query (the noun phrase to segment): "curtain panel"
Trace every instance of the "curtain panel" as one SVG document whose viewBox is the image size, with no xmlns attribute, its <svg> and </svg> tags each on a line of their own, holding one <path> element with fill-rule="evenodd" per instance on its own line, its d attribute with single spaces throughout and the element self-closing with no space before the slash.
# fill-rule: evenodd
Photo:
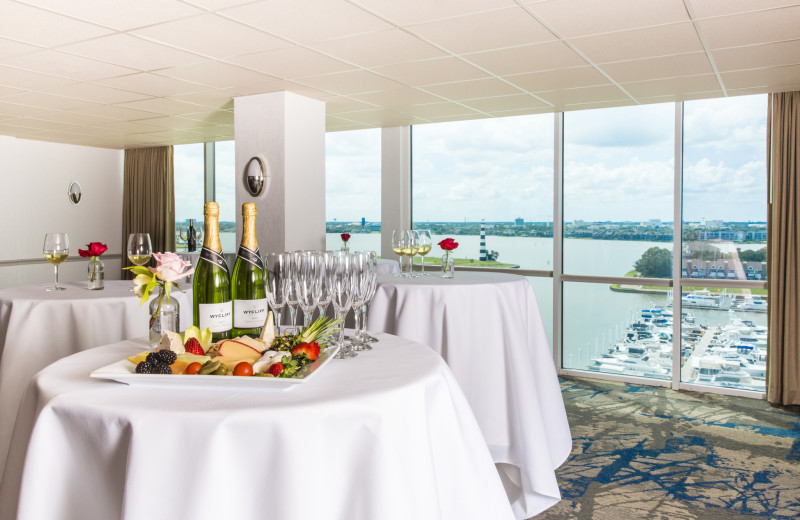
<svg viewBox="0 0 800 520">
<path fill-rule="evenodd" d="M 800 91 L 770 94 L 769 99 L 767 136 L 768 154 L 767 160 L 769 204 L 767 229 L 768 239 L 768 323 L 767 398 L 770 403 L 782 405 L 800 405 L 800 206 L 800 153 Z"/>
<path fill-rule="evenodd" d="M 175 232 L 174 175 L 173 146 L 125 149 L 124 164 L 124 177 L 122 239 L 123 247 L 127 247 L 128 236 L 132 233 L 149 233 L 154 252 L 175 251 L 176 241 Z M 131 265 L 124 253 L 123 258 L 123 268 Z M 130 272 L 126 271 L 127 278 L 131 278 Z"/>
</svg>

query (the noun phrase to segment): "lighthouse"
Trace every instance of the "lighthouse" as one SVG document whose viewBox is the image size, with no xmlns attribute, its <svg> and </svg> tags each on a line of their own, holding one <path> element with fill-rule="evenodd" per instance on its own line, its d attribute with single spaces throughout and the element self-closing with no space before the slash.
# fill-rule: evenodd
<svg viewBox="0 0 800 520">
<path fill-rule="evenodd" d="M 485 219 L 481 219 L 480 236 L 480 254 L 479 261 L 487 261 L 488 257 L 486 248 L 485 233 Z"/>
</svg>

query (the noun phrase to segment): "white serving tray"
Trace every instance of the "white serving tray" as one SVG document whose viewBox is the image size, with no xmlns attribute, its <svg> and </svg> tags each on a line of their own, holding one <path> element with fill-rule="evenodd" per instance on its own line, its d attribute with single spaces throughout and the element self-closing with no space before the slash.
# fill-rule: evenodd
<svg viewBox="0 0 800 520">
<path fill-rule="evenodd" d="M 133 386 L 167 387 L 174 388 L 218 388 L 244 390 L 276 390 L 281 391 L 296 387 L 308 381 L 334 358 L 340 347 L 328 347 L 314 362 L 307 365 L 300 370 L 296 377 L 290 378 L 199 375 L 135 374 L 135 365 L 126 359 L 121 360 L 93 371 L 89 377 L 114 381 Z"/>
</svg>

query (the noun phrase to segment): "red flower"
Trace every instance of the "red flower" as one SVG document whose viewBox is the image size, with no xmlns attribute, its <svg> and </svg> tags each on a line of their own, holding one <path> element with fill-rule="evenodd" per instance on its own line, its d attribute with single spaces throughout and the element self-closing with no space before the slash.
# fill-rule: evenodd
<svg viewBox="0 0 800 520">
<path fill-rule="evenodd" d="M 446 238 L 438 243 L 439 246 L 444 250 L 449 251 L 453 250 L 457 248 L 459 244 L 456 242 L 451 238 Z"/>
<path fill-rule="evenodd" d="M 87 250 L 78 249 L 80 257 L 88 257 L 99 256 L 106 251 L 107 251 L 108 247 L 106 245 L 99 242 L 92 242 L 87 245 Z"/>
<path fill-rule="evenodd" d="M 351 235 L 348 233 L 342 233 L 340 236 L 343 241 L 346 242 L 350 239 Z"/>
</svg>

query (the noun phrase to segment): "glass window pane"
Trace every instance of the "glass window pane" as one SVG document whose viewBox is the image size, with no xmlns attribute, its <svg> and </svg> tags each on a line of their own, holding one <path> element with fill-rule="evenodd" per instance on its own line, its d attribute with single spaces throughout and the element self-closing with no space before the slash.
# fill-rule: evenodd
<svg viewBox="0 0 800 520">
<path fill-rule="evenodd" d="M 185 238 L 181 238 L 181 231 L 186 238 L 186 231 L 188 227 L 189 219 L 193 219 L 197 222 L 202 222 L 203 218 L 204 194 L 204 156 L 202 143 L 174 146 L 174 175 L 176 246 L 177 251 L 185 251 L 187 247 Z"/>
<path fill-rule="evenodd" d="M 684 106 L 683 227 L 683 277 L 694 278 L 756 280 L 766 280 L 766 226 L 767 204 L 766 137 L 767 101 L 766 95 L 687 101 Z"/>
<path fill-rule="evenodd" d="M 475 265 L 520 267 L 526 269 L 552 270 L 553 160 L 553 114 L 534 115 L 419 125 L 412 128 L 412 211 L 414 228 L 431 230 L 435 244 L 445 237 L 454 237 L 460 246 L 455 251 L 455 258 L 473 260 Z M 481 233 L 482 223 L 485 236 L 485 255 L 481 249 Z M 435 246 L 430 258 L 440 256 L 441 250 Z"/>
<path fill-rule="evenodd" d="M 687 317 L 682 324 L 681 381 L 700 385 L 758 391 L 765 392 L 767 322 L 766 289 L 722 289 L 710 287 L 685 287 L 682 296 L 683 313 Z"/>
<path fill-rule="evenodd" d="M 672 250 L 672 235 L 674 176 L 674 103 L 569 112 L 564 115 L 564 274 L 608 276 L 634 276 L 636 262 L 641 259 L 641 276 L 671 278 L 671 257 L 663 252 Z M 647 257 L 641 258 L 650 248 L 658 248 Z"/>
<path fill-rule="evenodd" d="M 214 142 L 215 152 L 215 197 L 220 209 L 220 240 L 223 252 L 228 253 L 235 253 L 238 249 L 235 226 L 236 220 L 236 214 L 242 210 L 236 207 L 235 188 L 235 141 Z"/>
<path fill-rule="evenodd" d="M 617 375 L 658 379 L 670 379 L 672 367 L 672 316 L 669 293 L 667 289 L 646 293 L 614 291 L 612 286 L 605 284 L 564 282 L 563 295 L 563 368 L 585 370 Z"/>
<path fill-rule="evenodd" d="M 345 232 L 351 235 L 349 242 L 350 250 L 366 250 L 380 252 L 381 194 L 381 129 L 366 129 L 360 130 L 326 133 L 326 248 L 331 249 L 340 249 L 343 245 L 340 235 Z"/>
</svg>

